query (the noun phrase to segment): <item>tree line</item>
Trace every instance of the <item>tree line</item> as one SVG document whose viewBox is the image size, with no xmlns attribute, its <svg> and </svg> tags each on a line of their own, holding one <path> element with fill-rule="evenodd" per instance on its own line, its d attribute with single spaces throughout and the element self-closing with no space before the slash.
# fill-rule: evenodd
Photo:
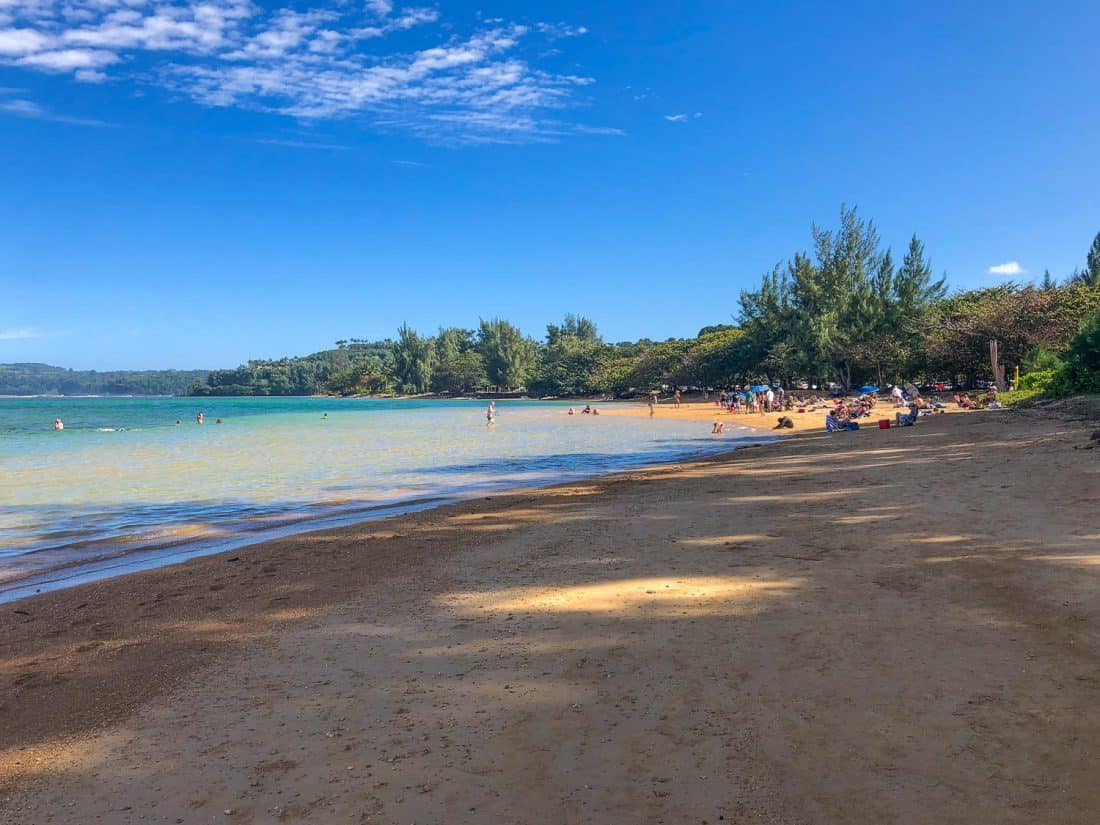
<svg viewBox="0 0 1100 825">
<path fill-rule="evenodd" d="M 0 395 L 183 395 L 194 382 L 206 380 L 207 372 L 202 370 L 171 370 L 111 371 L 75 370 L 39 363 L 17 363 L 13 364 L 0 364 Z"/>
<path fill-rule="evenodd" d="M 967 384 L 996 377 L 998 366 L 1023 364 L 1038 351 L 1063 356 L 1085 322 L 1100 311 L 1100 233 L 1086 255 L 1085 266 L 1059 282 L 1047 273 L 1040 285 L 1008 282 L 992 287 L 948 293 L 945 277 L 936 277 L 922 242 L 914 235 L 898 264 L 873 225 L 855 210 L 842 207 L 837 229 L 812 228 L 812 252 L 799 251 L 764 275 L 756 288 L 742 291 L 728 323 L 704 327 L 694 338 L 605 342 L 592 319 L 573 314 L 549 326 L 538 340 L 503 318 L 481 319 L 475 328 L 444 328 L 429 336 L 402 324 L 393 339 L 371 342 L 354 339 L 337 341 L 335 348 L 300 358 L 250 362 L 234 370 L 215 370 L 192 387 L 192 393 L 253 395 L 430 393 L 465 394 L 488 391 L 521 390 L 536 396 L 581 396 L 607 393 L 627 397 L 671 385 L 683 387 L 730 387 L 762 382 L 823 387 L 832 382 L 846 388 L 921 380 L 943 380 Z M 997 364 L 990 359 L 990 343 L 996 341 Z"/>
</svg>

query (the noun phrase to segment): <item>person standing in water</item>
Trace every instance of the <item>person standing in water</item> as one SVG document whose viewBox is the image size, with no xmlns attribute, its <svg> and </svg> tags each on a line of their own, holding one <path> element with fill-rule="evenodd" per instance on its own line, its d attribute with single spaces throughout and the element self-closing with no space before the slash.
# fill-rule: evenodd
<svg viewBox="0 0 1100 825">
<path fill-rule="evenodd" d="M 53 425 L 53 429 L 56 431 L 60 431 L 64 429 L 63 421 L 59 418 L 55 418 Z"/>
<path fill-rule="evenodd" d="M 204 422 L 204 414 L 200 411 L 196 416 L 196 420 L 197 424 L 202 425 Z"/>
<path fill-rule="evenodd" d="M 490 401 L 488 406 L 486 415 L 488 424 L 493 424 L 495 421 L 495 401 Z"/>
</svg>

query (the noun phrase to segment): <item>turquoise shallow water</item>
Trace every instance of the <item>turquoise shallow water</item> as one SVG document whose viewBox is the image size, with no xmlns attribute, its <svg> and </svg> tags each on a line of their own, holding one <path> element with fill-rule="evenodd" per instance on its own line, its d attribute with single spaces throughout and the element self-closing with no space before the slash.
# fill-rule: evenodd
<svg viewBox="0 0 1100 825">
<path fill-rule="evenodd" d="M 544 484 L 671 460 L 696 457 L 763 438 L 743 428 L 714 438 L 705 423 L 602 416 L 566 416 L 566 405 L 523 401 L 498 401 L 496 425 L 487 427 L 483 402 L 299 398 L 0 398 L 0 600 L 166 563 L 288 533 L 416 509 L 487 491 Z M 55 417 L 66 423 L 62 433 L 51 430 Z M 199 409 L 205 413 L 205 425 L 194 422 Z"/>
</svg>

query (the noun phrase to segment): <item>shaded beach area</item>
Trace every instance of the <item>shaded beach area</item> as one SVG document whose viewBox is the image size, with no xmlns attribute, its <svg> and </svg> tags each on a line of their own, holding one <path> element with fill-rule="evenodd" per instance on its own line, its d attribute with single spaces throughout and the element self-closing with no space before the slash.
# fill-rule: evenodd
<svg viewBox="0 0 1100 825">
<path fill-rule="evenodd" d="M 1100 731 L 1100 521 L 1100 450 L 1089 437 L 1096 424 L 1071 417 L 1002 411 L 930 416 L 909 429 L 831 434 L 807 427 L 775 445 L 534 491 L 503 494 L 388 520 L 307 534 L 0 606 L 0 820 L 19 823 L 164 822 L 915 823 L 1094 822 L 1100 801 L 1093 750 Z"/>
</svg>

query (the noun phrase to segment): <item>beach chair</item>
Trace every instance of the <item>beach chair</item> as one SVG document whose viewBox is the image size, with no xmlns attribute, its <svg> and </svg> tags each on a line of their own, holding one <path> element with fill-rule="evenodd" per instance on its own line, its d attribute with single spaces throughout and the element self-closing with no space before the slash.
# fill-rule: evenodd
<svg viewBox="0 0 1100 825">
<path fill-rule="evenodd" d="M 845 425 L 840 423 L 832 414 L 826 416 L 825 420 L 826 432 L 834 432 L 843 431 L 847 428 Z"/>
</svg>

